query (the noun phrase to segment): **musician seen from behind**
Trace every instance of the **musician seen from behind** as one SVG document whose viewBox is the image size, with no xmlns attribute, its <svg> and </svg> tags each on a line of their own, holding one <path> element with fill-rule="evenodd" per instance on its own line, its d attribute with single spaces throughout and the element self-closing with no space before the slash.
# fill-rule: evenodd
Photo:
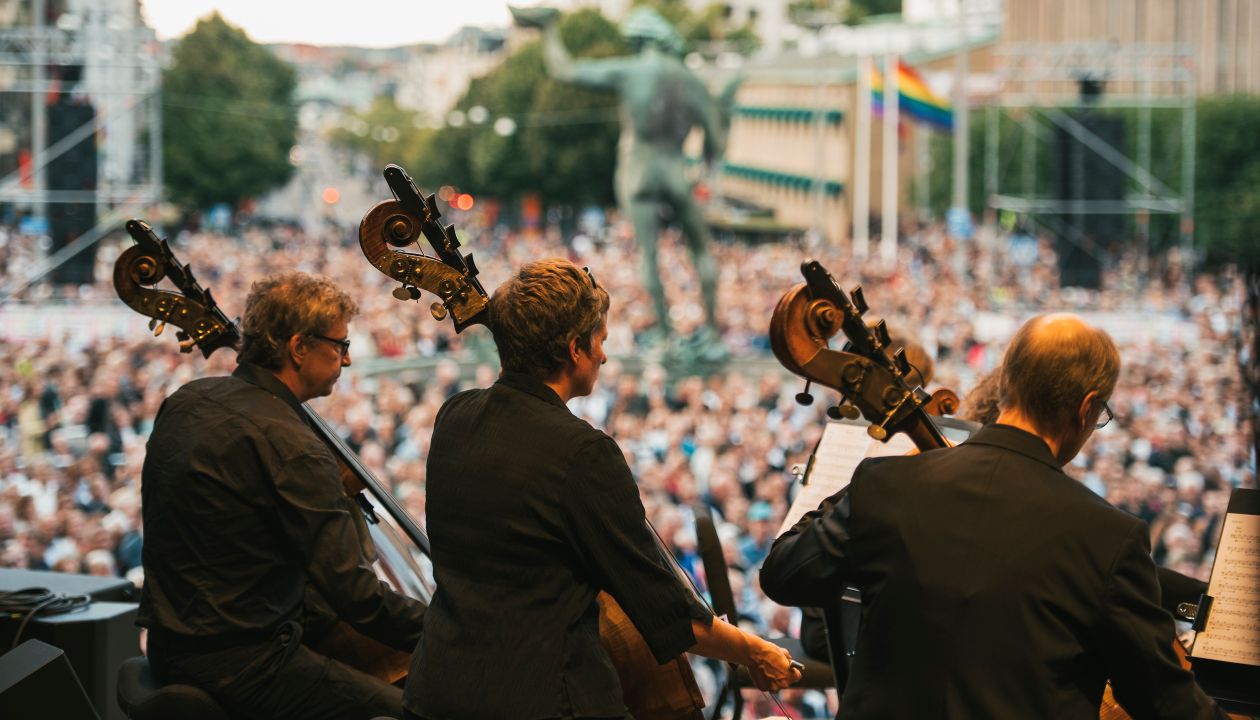
<svg viewBox="0 0 1260 720">
<path fill-rule="evenodd" d="M 1033 318 L 1016 333 L 1005 355 L 1000 383 L 1000 416 L 960 446 L 911 456 L 871 459 L 860 465 L 848 487 L 822 503 L 777 540 L 761 571 L 761 586 L 772 599 L 789 605 L 821 605 L 852 584 L 863 592 L 863 625 L 840 714 L 848 720 L 875 718 L 1097 718 L 1105 684 L 1110 679 L 1116 699 L 1135 718 L 1211 718 L 1221 713 L 1174 657 L 1174 620 L 1158 603 L 1160 593 L 1145 523 L 1111 505 L 1061 471 L 1094 432 L 1112 417 L 1107 403 L 1117 382 L 1120 360 L 1110 336 L 1073 315 L 1046 315 Z"/>
<path fill-rule="evenodd" d="M 786 651 L 712 616 L 663 562 L 647 525 L 635 480 L 616 441 L 572 414 L 565 402 L 591 392 L 604 362 L 609 296 L 586 271 L 563 259 L 528 263 L 496 290 L 489 307 L 490 323 L 503 370 L 494 386 L 459 393 L 445 403 L 436 419 L 427 466 L 427 514 L 437 587 L 404 691 L 405 717 L 438 720 L 473 718 L 628 718 L 618 675 L 599 639 L 597 593 L 607 590 L 644 637 L 657 663 L 664 664 L 686 651 L 747 665 L 758 688 L 779 690 L 800 677 Z"/>
<path fill-rule="evenodd" d="M 301 402 L 330 394 L 343 368 L 350 365 L 348 323 L 358 309 L 352 299 L 327 279 L 292 272 L 255 282 L 246 301 L 239 365 L 231 376 L 194 380 L 164 401 L 148 443 L 142 478 L 145 582 L 137 622 L 149 629 L 148 659 L 158 681 L 201 687 L 236 718 L 368 718 L 401 715 L 401 690 L 309 649 L 302 641 L 303 593 L 310 582 L 347 624 L 388 646 L 409 652 L 420 636 L 425 606 L 387 588 L 363 559 L 355 526 L 341 498 L 342 488 L 334 455 L 303 421 Z"/>
</svg>

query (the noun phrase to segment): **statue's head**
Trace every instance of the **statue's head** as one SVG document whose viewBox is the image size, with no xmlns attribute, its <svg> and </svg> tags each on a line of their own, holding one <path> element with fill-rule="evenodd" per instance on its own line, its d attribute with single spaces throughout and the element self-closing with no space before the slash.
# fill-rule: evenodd
<svg viewBox="0 0 1260 720">
<path fill-rule="evenodd" d="M 632 45 L 638 47 L 648 43 L 654 43 L 666 52 L 681 55 L 686 47 L 682 38 L 671 24 L 655 10 L 647 7 L 637 7 L 622 25 L 622 32 Z"/>
</svg>

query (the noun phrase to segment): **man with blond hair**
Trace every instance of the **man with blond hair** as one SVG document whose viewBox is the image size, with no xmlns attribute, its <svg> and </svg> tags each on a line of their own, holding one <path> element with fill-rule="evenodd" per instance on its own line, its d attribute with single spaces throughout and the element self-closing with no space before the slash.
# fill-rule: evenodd
<svg viewBox="0 0 1260 720">
<path fill-rule="evenodd" d="M 758 687 L 778 690 L 800 677 L 785 650 L 729 625 L 695 602 L 673 571 L 664 566 L 648 527 L 634 478 L 615 440 L 569 412 L 567 401 L 591 393 L 604 362 L 609 296 L 588 273 L 563 259 L 528 263 L 496 290 L 488 308 L 503 371 L 492 387 L 461 392 L 446 402 L 437 416 L 427 466 L 427 515 L 437 587 L 404 691 L 407 717 L 440 720 L 463 718 L 627 718 L 619 677 L 600 641 L 598 592 L 609 592 L 642 635 L 658 663 L 666 663 L 686 651 L 747 665 Z"/>
<path fill-rule="evenodd" d="M 1111 419 L 1109 401 L 1119 374 L 1120 358 L 1110 336 L 1073 315 L 1044 315 L 1032 319 L 1015 334 L 1003 360 L 1000 383 L 1000 415 L 959 446 L 915 455 L 868 460 L 858 467 L 848 487 L 822 503 L 776 541 L 761 571 L 762 587 L 771 598 L 785 604 L 812 606 L 832 601 L 849 584 L 861 589 L 864 622 L 840 711 L 847 720 L 875 718 L 1097 718 L 1105 684 L 1110 679 L 1116 699 L 1133 718 L 1211 718 L 1221 713 L 1175 658 L 1173 618 L 1157 604 L 1160 594 L 1145 523 L 1111 505 L 1062 471 L 1093 433 Z"/>
<path fill-rule="evenodd" d="M 168 397 L 158 412 L 142 471 L 143 561 L 145 576 L 137 622 L 149 629 L 148 656 L 157 680 L 201 687 L 237 718 L 365 718 L 401 714 L 401 690 L 315 652 L 302 643 L 303 599 L 309 583 L 339 616 L 362 633 L 398 650 L 411 651 L 420 635 L 424 606 L 389 589 L 363 560 L 355 525 L 343 501 L 338 465 L 331 451 L 304 422 L 300 403 L 330 394 L 343 368 L 351 365 L 348 322 L 357 311 L 355 303 L 329 280 L 293 272 L 255 282 L 246 301 L 239 364 L 232 376 L 193 380 Z"/>
</svg>

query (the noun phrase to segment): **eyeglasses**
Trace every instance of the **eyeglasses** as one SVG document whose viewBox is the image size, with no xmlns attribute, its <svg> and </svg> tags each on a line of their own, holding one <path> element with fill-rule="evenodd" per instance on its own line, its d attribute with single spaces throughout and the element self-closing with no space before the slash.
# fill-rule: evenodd
<svg viewBox="0 0 1260 720">
<path fill-rule="evenodd" d="M 1099 419 L 1095 426 L 1096 429 L 1101 429 L 1107 425 L 1114 417 L 1114 413 L 1109 406 L 1108 401 L 1104 400 L 1103 403 L 1103 410 L 1100 414 Z"/>
<path fill-rule="evenodd" d="M 339 346 L 339 355 L 343 358 L 349 354 L 351 343 L 349 339 L 336 339 L 322 335 L 316 334 L 311 337 L 329 342 L 338 346 Z"/>
<path fill-rule="evenodd" d="M 589 280 L 593 289 L 598 289 L 599 286 L 593 274 L 587 265 L 581 269 L 583 269 Z"/>
</svg>

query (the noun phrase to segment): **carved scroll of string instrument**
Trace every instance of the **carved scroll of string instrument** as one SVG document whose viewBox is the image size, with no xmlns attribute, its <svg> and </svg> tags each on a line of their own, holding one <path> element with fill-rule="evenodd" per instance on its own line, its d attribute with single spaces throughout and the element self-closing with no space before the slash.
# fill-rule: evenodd
<svg viewBox="0 0 1260 720">
<path fill-rule="evenodd" d="M 769 333 L 772 348 L 781 365 L 810 382 L 830 387 L 840 393 L 843 401 L 828 414 L 853 419 L 861 416 L 871 423 L 867 433 L 883 442 L 899 431 L 908 435 L 919 449 L 935 449 L 949 444 L 929 416 L 957 406 L 957 395 L 945 389 L 929 396 L 922 388 L 911 386 L 907 379 L 914 371 L 901 347 L 890 353 L 890 335 L 883 321 L 869 327 L 862 318 L 869 308 L 859 287 L 850 296 L 839 289 L 831 275 L 815 260 L 801 265 L 806 282 L 793 287 L 781 298 L 772 316 Z M 844 351 L 831 350 L 828 341 L 842 330 L 849 341 Z"/>
<path fill-rule="evenodd" d="M 831 415 L 855 419 L 860 416 L 870 422 L 869 435 L 883 442 L 899 431 L 908 435 L 920 450 L 941 448 L 949 444 L 931 419 L 939 407 L 957 406 L 957 397 L 947 389 L 930 396 L 920 388 L 912 388 L 905 380 L 912 370 L 903 353 L 888 354 L 889 334 L 883 322 L 868 327 L 861 317 L 869 310 L 860 286 L 846 295 L 819 262 L 807 261 L 801 269 L 806 282 L 793 287 L 780 300 L 771 319 L 770 338 L 773 351 L 782 365 L 808 381 L 839 390 L 843 399 Z M 1102 720 L 1126 720 L 1130 716 L 1115 702 L 1109 683 L 1099 708 Z M 842 331 L 849 341 L 843 351 L 829 349 L 829 339 Z M 1184 667 L 1188 667 L 1184 649 L 1174 640 L 1174 648 Z"/>
<path fill-rule="evenodd" d="M 439 298 L 428 308 L 436 320 L 450 315 L 458 332 L 473 324 L 487 324 L 488 296 L 476 277 L 478 272 L 471 255 L 462 255 L 454 226 L 442 224 L 434 195 L 422 195 L 406 171 L 397 165 L 388 165 L 383 174 L 395 198 L 379 202 L 366 213 L 360 224 L 359 243 L 369 262 L 381 272 L 401 284 L 392 293 L 399 300 L 420 300 L 424 289 Z M 599 593 L 601 641 L 616 667 L 623 690 L 623 699 L 636 720 L 680 720 L 700 717 L 704 703 L 685 654 L 663 665 L 657 664 L 648 646 L 615 600 L 606 593 Z M 402 249 L 418 244 L 422 235 L 436 253 L 436 258 Z M 657 539 L 664 563 L 674 560 Z"/>
<path fill-rule="evenodd" d="M 209 289 L 199 286 L 189 266 L 178 262 L 166 241 L 158 238 L 146 222 L 131 219 L 125 225 L 135 244 L 123 252 L 114 265 L 114 287 L 121 301 L 151 319 L 149 328 L 160 336 L 167 324 L 176 326 L 181 352 L 189 353 L 196 347 L 207 358 L 219 348 L 240 348 L 239 327 L 222 312 Z M 427 536 L 333 430 L 308 406 L 302 405 L 305 421 L 337 458 L 348 511 L 356 521 L 361 554 L 394 590 L 426 603 L 432 598 L 432 584 L 417 559 L 430 553 Z M 391 683 L 406 675 L 410 655 L 385 646 L 337 620 L 328 602 L 308 587 L 304 619 L 319 651 Z M 166 278 L 179 292 L 155 289 Z"/>
</svg>

